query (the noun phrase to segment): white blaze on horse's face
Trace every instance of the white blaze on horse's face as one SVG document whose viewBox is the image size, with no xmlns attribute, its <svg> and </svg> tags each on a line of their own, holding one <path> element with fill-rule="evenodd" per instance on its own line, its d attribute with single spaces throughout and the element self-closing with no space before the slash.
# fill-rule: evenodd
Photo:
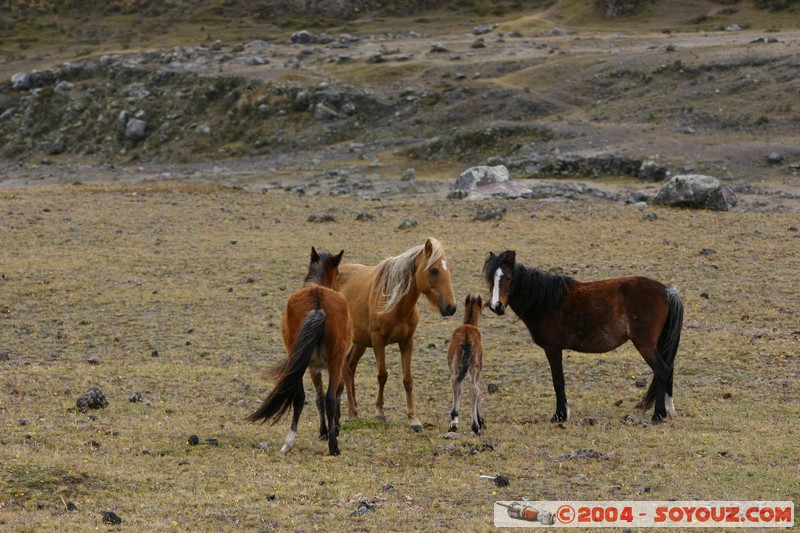
<svg viewBox="0 0 800 533">
<path fill-rule="evenodd" d="M 504 310 L 503 308 L 504 306 L 500 300 L 500 283 L 503 276 L 502 268 L 498 268 L 495 273 L 494 276 L 492 293 L 490 305 L 490 309 L 495 313 L 502 314 Z"/>
<path fill-rule="evenodd" d="M 443 272 L 448 270 L 447 263 L 447 262 L 444 258 L 441 262 Z"/>
</svg>

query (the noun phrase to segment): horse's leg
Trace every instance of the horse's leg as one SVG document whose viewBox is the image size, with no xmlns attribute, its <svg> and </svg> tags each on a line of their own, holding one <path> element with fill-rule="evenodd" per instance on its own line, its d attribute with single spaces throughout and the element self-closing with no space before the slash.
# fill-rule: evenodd
<svg viewBox="0 0 800 533">
<path fill-rule="evenodd" d="M 299 386 L 293 400 L 293 415 L 289 433 L 288 433 L 284 444 L 280 450 L 282 454 L 288 453 L 294 446 L 298 423 L 305 401 L 305 394 L 304 387 Z"/>
<path fill-rule="evenodd" d="M 460 399 L 462 388 L 462 383 L 457 378 L 458 371 L 457 371 L 451 373 L 451 383 L 453 390 L 453 406 L 450 414 L 451 418 L 449 429 L 451 431 L 456 431 L 458 424 L 458 411 L 460 407 Z"/>
<path fill-rule="evenodd" d="M 545 352 L 550 366 L 553 384 L 556 396 L 556 412 L 551 418 L 551 422 L 561 422 L 569 420 L 570 412 L 565 393 L 565 380 L 563 372 L 562 359 L 562 352 L 561 348 L 546 348 Z"/>
<path fill-rule="evenodd" d="M 472 406 L 472 420 L 471 429 L 475 435 L 480 435 L 480 430 L 483 425 L 483 420 L 480 408 L 480 397 L 481 395 L 479 385 L 479 373 L 474 367 L 470 372 L 470 391 Z"/>
<path fill-rule="evenodd" d="M 335 424 L 335 430 L 338 436 L 341 426 L 340 422 L 341 414 L 341 398 L 345 387 L 345 383 L 343 380 L 339 385 L 336 395 L 335 399 L 336 403 Z"/>
<path fill-rule="evenodd" d="M 350 417 L 357 417 L 357 403 L 355 393 L 354 379 L 356 368 L 367 347 L 365 346 L 357 344 L 353 344 L 348 355 L 349 379 L 346 379 L 348 397 L 349 413 Z"/>
<path fill-rule="evenodd" d="M 378 392 L 376 400 L 376 406 L 375 417 L 380 420 L 386 421 L 386 418 L 384 410 L 384 390 L 385 384 L 388 378 L 388 373 L 385 362 L 385 344 L 373 342 L 373 349 L 376 359 L 377 368 Z"/>
<path fill-rule="evenodd" d="M 477 370 L 475 380 L 476 388 L 478 392 L 477 395 L 477 414 L 478 418 L 477 420 L 480 428 L 485 430 L 486 426 L 483 409 L 482 402 L 482 395 L 480 391 L 480 387 L 479 383 L 481 370 Z"/>
<path fill-rule="evenodd" d="M 341 376 L 339 372 L 329 368 L 329 382 L 327 392 L 325 398 L 325 403 L 328 425 L 330 429 L 328 433 L 328 440 L 329 454 L 335 456 L 340 455 L 337 438 L 338 434 L 338 424 L 336 423 L 337 403 L 336 398 L 341 394 L 340 390 Z"/>
<path fill-rule="evenodd" d="M 405 341 L 400 341 L 401 359 L 403 374 L 403 382 L 406 393 L 407 405 L 407 414 L 410 425 L 414 431 L 419 432 L 423 429 L 422 425 L 416 417 L 413 399 L 413 377 L 411 369 L 411 362 L 413 350 L 413 337 L 409 336 Z"/>
<path fill-rule="evenodd" d="M 328 436 L 328 426 L 326 425 L 325 412 L 326 403 L 325 394 L 323 387 L 321 372 L 313 368 L 309 368 L 309 372 L 311 376 L 312 383 L 316 392 L 316 404 L 320 418 L 319 435 L 319 440 L 327 440 Z"/>
<path fill-rule="evenodd" d="M 668 414 L 667 403 L 674 414 L 674 408 L 671 395 L 670 370 L 667 366 L 658 356 L 656 345 L 642 346 L 635 342 L 634 343 L 637 349 L 653 371 L 653 380 L 651 386 L 655 388 L 655 405 L 653 415 L 651 419 L 652 423 L 659 423 L 667 419 Z M 640 407 L 646 407 L 641 401 Z"/>
</svg>

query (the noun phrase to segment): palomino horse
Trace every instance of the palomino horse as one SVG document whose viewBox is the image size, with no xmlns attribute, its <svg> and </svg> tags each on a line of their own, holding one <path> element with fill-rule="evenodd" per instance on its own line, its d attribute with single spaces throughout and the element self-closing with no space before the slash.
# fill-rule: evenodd
<svg viewBox="0 0 800 533">
<path fill-rule="evenodd" d="M 450 431 L 457 431 L 458 421 L 458 412 L 462 390 L 462 383 L 469 370 L 470 376 L 470 393 L 472 408 L 472 419 L 471 428 L 475 435 L 480 435 L 480 428 L 486 428 L 482 409 L 479 379 L 483 364 L 483 350 L 480 331 L 478 325 L 482 310 L 482 300 L 480 296 L 476 297 L 468 295 L 465 301 L 464 323 L 454 330 L 448 350 L 448 363 L 451 375 L 451 383 L 453 390 L 453 406 L 451 412 Z"/>
<path fill-rule="evenodd" d="M 344 251 L 335 256 L 325 252 L 319 253 L 312 247 L 310 264 L 304 287 L 289 297 L 282 321 L 282 335 L 289 357 L 268 370 L 266 375 L 275 381 L 275 387 L 258 410 L 245 419 L 252 422 L 272 420 L 275 425 L 289 408 L 293 407 L 291 427 L 281 451 L 286 455 L 294 445 L 298 421 L 304 405 L 305 395 L 303 384 L 303 375 L 308 368 L 316 392 L 320 421 L 319 440 L 327 440 L 330 455 L 340 455 L 337 439 L 340 428 L 340 400 L 343 388 L 342 379 L 348 387 L 348 396 L 351 396 L 353 382 L 346 358 L 352 342 L 352 325 L 344 297 L 338 291 L 338 270 Z M 323 388 L 321 373 L 322 369 L 327 369 L 329 379 L 327 393 Z"/>
<path fill-rule="evenodd" d="M 353 345 L 348 360 L 353 377 L 359 361 L 367 347 L 372 347 L 377 361 L 379 386 L 376 404 L 376 417 L 385 421 L 384 406 L 384 388 L 388 375 L 385 362 L 385 349 L 388 344 L 399 343 L 407 404 L 407 414 L 411 427 L 417 432 L 423 428 L 416 416 L 413 400 L 413 377 L 411 371 L 411 363 L 413 348 L 413 337 L 419 318 L 417 303 L 420 295 L 425 295 L 444 317 L 455 314 L 456 305 L 451 279 L 451 272 L 442 245 L 436 239 L 430 238 L 424 244 L 411 248 L 401 255 L 385 259 L 376 266 L 368 266 L 357 264 L 345 264 L 340 266 L 340 288 L 347 301 L 354 328 Z M 350 416 L 357 416 L 357 403 L 353 395 L 350 404 Z"/>
<path fill-rule="evenodd" d="M 569 415 L 562 364 L 562 350 L 570 349 L 586 353 L 605 353 L 630 340 L 651 368 L 654 376 L 649 388 L 637 406 L 644 410 L 655 404 L 652 421 L 656 423 L 674 415 L 673 394 L 673 367 L 682 329 L 683 305 L 677 291 L 647 277 L 624 277 L 593 282 L 581 282 L 567 276 L 553 275 L 515 263 L 515 251 L 507 251 L 497 255 L 490 252 L 485 262 L 483 272 L 492 294 L 488 307 L 501 316 L 507 305 L 523 320 L 536 344 L 544 349 L 550 366 L 556 397 L 556 410 L 551 422 L 567 421 Z"/>
</svg>

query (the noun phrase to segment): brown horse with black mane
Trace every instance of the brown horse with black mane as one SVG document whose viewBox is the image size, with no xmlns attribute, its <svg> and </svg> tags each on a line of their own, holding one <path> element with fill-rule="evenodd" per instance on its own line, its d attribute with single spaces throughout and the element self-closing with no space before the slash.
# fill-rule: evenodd
<svg viewBox="0 0 800 533">
<path fill-rule="evenodd" d="M 341 290 L 347 301 L 354 328 L 353 345 L 348 360 L 353 377 L 359 361 L 367 347 L 372 347 L 375 354 L 378 370 L 378 393 L 376 403 L 376 417 L 385 421 L 384 404 L 384 387 L 388 377 L 385 361 L 386 345 L 398 343 L 400 348 L 404 387 L 406 392 L 407 414 L 410 425 L 416 431 L 421 431 L 422 425 L 416 417 L 413 399 L 413 377 L 411 371 L 411 362 L 413 350 L 413 338 L 419 319 L 417 303 L 422 294 L 438 309 L 442 316 L 452 316 L 456 310 L 455 296 L 451 283 L 451 270 L 441 244 L 437 239 L 429 238 L 423 245 L 415 246 L 398 256 L 386 258 L 376 266 L 367 266 L 359 264 L 344 264 L 339 267 Z M 354 395 L 350 398 L 350 416 L 357 416 L 357 405 Z M 352 393 L 348 387 L 348 397 Z"/>
<path fill-rule="evenodd" d="M 281 451 L 286 455 L 294 445 L 298 422 L 305 400 L 303 376 L 308 368 L 316 393 L 316 403 L 320 418 L 319 440 L 328 440 L 329 453 L 336 456 L 340 454 L 337 438 L 340 428 L 340 399 L 345 383 L 348 388 L 348 396 L 352 403 L 352 392 L 353 382 L 346 358 L 352 342 L 352 325 L 345 300 L 338 290 L 338 270 L 344 251 L 335 256 L 325 252 L 319 253 L 312 247 L 310 264 L 304 287 L 289 297 L 282 321 L 282 336 L 289 357 L 267 370 L 267 376 L 275 381 L 275 387 L 256 412 L 245 419 L 252 422 L 272 420 L 275 425 L 289 408 L 293 408 L 291 427 Z M 321 374 L 322 369 L 328 369 L 328 390 L 324 392 Z"/>
<path fill-rule="evenodd" d="M 581 282 L 567 276 L 553 275 L 516 263 L 515 251 L 507 251 L 497 255 L 489 253 L 482 270 L 491 293 L 489 308 L 502 316 L 507 305 L 523 320 L 536 344 L 543 348 L 550 366 L 556 397 L 556 411 L 551 420 L 555 422 L 567 420 L 569 415 L 562 364 L 562 350 L 569 349 L 586 353 L 602 353 L 611 351 L 630 339 L 653 371 L 654 377 L 645 395 L 636 407 L 646 410 L 655 403 L 652 421 L 656 423 L 674 415 L 673 394 L 673 379 L 674 361 L 680 340 L 683 317 L 683 305 L 677 291 L 649 278 L 638 276 L 624 277 L 593 282 Z"/>
</svg>

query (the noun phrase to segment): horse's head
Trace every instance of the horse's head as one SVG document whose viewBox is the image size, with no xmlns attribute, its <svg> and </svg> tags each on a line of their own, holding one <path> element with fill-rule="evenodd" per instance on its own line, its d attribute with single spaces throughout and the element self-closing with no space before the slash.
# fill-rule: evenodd
<svg viewBox="0 0 800 533">
<path fill-rule="evenodd" d="M 474 297 L 471 295 L 467 295 L 464 305 L 465 306 L 464 317 L 464 324 L 469 324 L 477 326 L 482 312 L 482 299 L 480 296 Z"/>
<path fill-rule="evenodd" d="M 442 245 L 435 239 L 429 238 L 426 243 L 417 263 L 415 274 L 415 279 L 418 290 L 438 309 L 442 316 L 452 316 L 456 311 L 456 302 L 453 288 L 451 282 L 451 267 L 446 258 Z"/>
<path fill-rule="evenodd" d="M 311 283 L 321 285 L 335 290 L 339 290 L 338 271 L 338 267 L 341 262 L 344 251 L 334 256 L 327 252 L 319 252 L 312 246 L 311 254 L 308 273 L 305 279 L 305 283 Z"/>
<path fill-rule="evenodd" d="M 509 250 L 496 255 L 490 251 L 485 261 L 483 270 L 484 276 L 489 288 L 491 295 L 488 305 L 491 310 L 499 315 L 504 314 L 507 305 L 515 263 L 515 251 Z"/>
</svg>

